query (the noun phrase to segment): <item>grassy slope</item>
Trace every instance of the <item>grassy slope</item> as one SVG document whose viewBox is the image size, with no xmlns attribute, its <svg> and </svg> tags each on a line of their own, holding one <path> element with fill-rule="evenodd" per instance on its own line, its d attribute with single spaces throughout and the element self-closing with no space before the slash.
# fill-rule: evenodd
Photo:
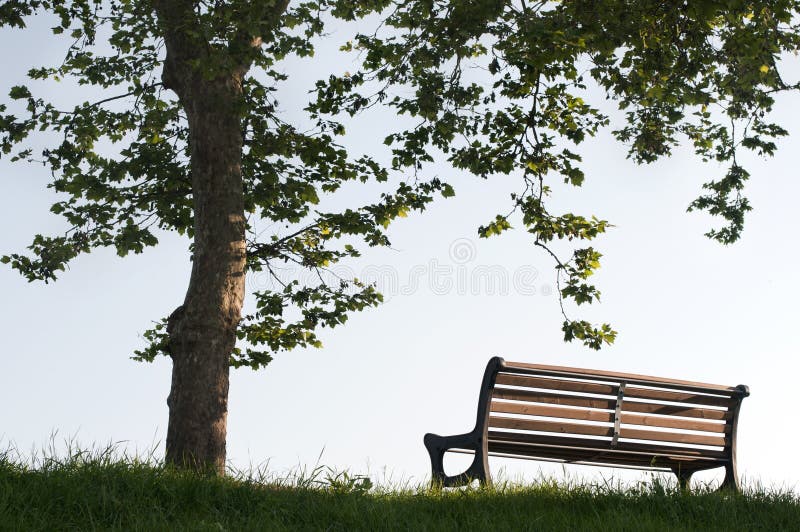
<svg viewBox="0 0 800 532">
<path fill-rule="evenodd" d="M 710 493 L 683 495 L 655 486 L 637 490 L 604 489 L 596 487 L 565 487 L 551 483 L 484 490 L 447 490 L 403 489 L 394 491 L 364 490 L 360 481 L 341 475 L 326 483 L 296 482 L 291 486 L 230 479 L 201 478 L 134 462 L 119 461 L 48 463 L 34 470 L 0 458 L 0 530 L 83 530 L 92 529 L 157 530 L 576 530 L 730 530 L 737 529 L 800 530 L 800 501 L 794 495 L 774 493 L 751 493 L 743 497 Z"/>
</svg>

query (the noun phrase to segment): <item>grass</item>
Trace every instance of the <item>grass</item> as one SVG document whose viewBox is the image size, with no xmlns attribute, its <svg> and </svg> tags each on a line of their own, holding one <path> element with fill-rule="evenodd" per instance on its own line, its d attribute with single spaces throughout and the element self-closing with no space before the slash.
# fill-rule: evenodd
<svg viewBox="0 0 800 532">
<path fill-rule="evenodd" d="M 9 452 L 0 453 L 0 530 L 413 530 L 800 530 L 800 499 L 788 492 L 753 489 L 740 496 L 703 490 L 689 495 L 655 482 L 630 488 L 557 482 L 548 479 L 531 485 L 505 484 L 489 489 L 433 490 L 425 487 L 374 487 L 366 477 L 319 468 L 279 479 L 266 477 L 263 471 L 239 472 L 224 478 L 204 477 L 175 471 L 148 459 L 143 460 L 121 456 L 109 449 L 102 451 L 72 451 L 63 459 L 51 457 L 23 461 Z"/>
</svg>

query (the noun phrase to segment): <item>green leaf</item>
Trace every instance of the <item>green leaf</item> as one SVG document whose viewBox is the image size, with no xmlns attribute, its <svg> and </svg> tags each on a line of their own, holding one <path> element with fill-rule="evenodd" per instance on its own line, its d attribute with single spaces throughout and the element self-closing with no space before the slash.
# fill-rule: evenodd
<svg viewBox="0 0 800 532">
<path fill-rule="evenodd" d="M 26 86 L 16 85 L 11 88 L 9 92 L 9 97 L 14 100 L 30 98 L 32 96 L 29 90 Z"/>
</svg>

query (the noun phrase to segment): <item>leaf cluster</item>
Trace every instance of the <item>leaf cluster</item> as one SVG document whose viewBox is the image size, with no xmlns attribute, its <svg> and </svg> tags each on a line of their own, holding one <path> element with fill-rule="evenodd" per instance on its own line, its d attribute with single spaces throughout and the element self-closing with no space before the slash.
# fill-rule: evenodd
<svg viewBox="0 0 800 532">
<path fill-rule="evenodd" d="M 628 145 L 630 159 L 645 164 L 670 155 L 674 147 L 685 138 L 701 158 L 729 165 L 727 176 L 704 184 L 705 193 L 688 207 L 720 217 L 726 224 L 706 235 L 726 244 L 739 239 L 750 203 L 740 194 L 749 175 L 735 158 L 742 148 L 768 157 L 786 131 L 768 118 L 777 93 L 796 89 L 798 85 L 785 82 L 780 73 L 780 57 L 798 50 L 797 2 L 789 0 L 747 2 L 704 0 L 679 4 L 647 0 L 625 1 L 617 0 L 554 2 L 452 0 L 395 2 L 383 12 L 383 26 L 373 34 L 359 34 L 345 49 L 359 51 L 364 59 L 360 72 L 318 83 L 316 110 L 355 113 L 378 102 L 418 120 L 416 127 L 387 135 L 386 142 L 394 153 L 393 168 L 417 171 L 440 151 L 454 167 L 483 178 L 511 174 L 521 176 L 521 191 L 512 195 L 510 210 L 478 229 L 480 237 L 495 236 L 510 228 L 513 216 L 533 235 L 534 243 L 549 250 L 552 240 L 591 240 L 610 226 L 606 221 L 573 213 L 553 214 L 546 208 L 553 178 L 578 187 L 585 181 L 582 159 L 575 147 L 609 125 L 618 140 Z M 599 267 L 599 253 L 587 248 L 575 250 L 569 262 L 552 253 L 560 277 L 566 277 L 559 294 L 579 305 L 597 300 L 600 292 L 586 281 L 587 273 Z M 565 340 L 579 339 L 594 349 L 615 339 L 610 325 L 595 327 L 565 317 Z M 625 120 L 615 124 L 588 100 L 597 86 L 617 102 Z"/>
</svg>

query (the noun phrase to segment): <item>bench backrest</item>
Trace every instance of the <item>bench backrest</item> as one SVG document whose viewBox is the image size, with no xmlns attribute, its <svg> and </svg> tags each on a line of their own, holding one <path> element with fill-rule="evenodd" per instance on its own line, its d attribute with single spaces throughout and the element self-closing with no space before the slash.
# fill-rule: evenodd
<svg viewBox="0 0 800 532">
<path fill-rule="evenodd" d="M 487 368 L 479 413 L 479 424 L 482 418 L 485 430 L 501 429 L 507 441 L 519 433 L 519 441 L 525 441 L 526 435 L 558 435 L 587 446 L 603 449 L 631 446 L 649 448 L 664 453 L 705 450 L 709 453 L 729 456 L 734 450 L 736 423 L 741 399 L 750 394 L 746 386 L 732 387 L 639 375 L 574 368 L 507 362 L 495 357 Z"/>
</svg>

